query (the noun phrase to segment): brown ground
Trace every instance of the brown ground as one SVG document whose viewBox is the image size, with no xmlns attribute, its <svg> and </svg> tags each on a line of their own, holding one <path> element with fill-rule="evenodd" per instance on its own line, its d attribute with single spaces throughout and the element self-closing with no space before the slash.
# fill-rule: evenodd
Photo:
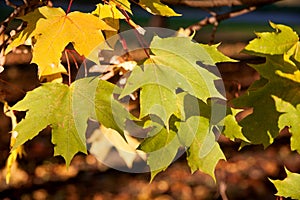
<svg viewBox="0 0 300 200">
<path fill-rule="evenodd" d="M 219 162 L 216 170 L 217 184 L 208 176 L 198 171 L 192 175 L 183 158 L 171 165 L 168 169 L 157 176 L 151 184 L 149 184 L 149 174 L 131 174 L 110 169 L 105 170 L 105 166 L 99 166 L 93 156 L 87 156 L 79 155 L 75 157 L 69 170 L 67 171 L 64 165 L 59 162 L 59 159 L 51 159 L 44 162 L 40 165 L 31 160 L 31 162 L 20 161 L 20 165 L 22 169 L 15 170 L 12 181 L 12 186 L 8 186 L 4 184 L 4 180 L 2 175 L 0 189 L 0 199 L 68 199 L 72 200 L 81 199 L 93 199 L 97 200 L 108 199 L 118 199 L 127 200 L 137 199 L 141 200 L 148 199 L 164 200 L 175 199 L 181 200 L 204 199 L 222 199 L 226 196 L 229 200 L 244 199 L 277 199 L 273 194 L 277 192 L 267 177 L 274 179 L 285 177 L 283 165 L 295 172 L 300 172 L 300 156 L 296 153 L 290 152 L 288 142 L 288 136 L 283 136 L 272 145 L 265 150 L 257 146 L 247 147 L 238 153 L 236 144 L 223 140 L 221 144 L 227 158 L 227 162 L 223 161 Z"/>
</svg>

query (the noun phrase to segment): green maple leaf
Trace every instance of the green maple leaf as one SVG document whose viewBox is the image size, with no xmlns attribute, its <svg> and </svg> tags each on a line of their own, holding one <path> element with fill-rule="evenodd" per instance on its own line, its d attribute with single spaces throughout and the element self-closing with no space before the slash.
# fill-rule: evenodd
<svg viewBox="0 0 300 200">
<path fill-rule="evenodd" d="M 55 145 L 55 155 L 62 155 L 65 159 L 67 164 L 69 164 L 73 156 L 80 151 L 86 153 L 86 149 L 85 136 L 84 132 L 77 133 L 77 130 L 86 129 L 86 124 L 77 124 L 77 128 L 75 122 L 73 104 L 73 92 L 79 85 L 75 84 L 82 81 L 78 81 L 69 88 L 67 85 L 56 83 L 47 83 L 36 89 L 28 93 L 24 99 L 11 108 L 14 110 L 23 111 L 27 111 L 25 119 L 20 122 L 15 129 L 18 133 L 13 150 L 28 140 L 38 135 L 38 133 L 49 125 L 52 127 L 52 141 Z M 85 123 L 88 117 L 84 114 L 80 113 L 81 118 L 85 118 Z M 78 104 L 80 107 L 87 103 L 83 101 L 82 104 Z M 80 89 L 83 91 L 84 87 Z"/>
<path fill-rule="evenodd" d="M 164 127 L 157 123 L 152 123 L 152 130 L 148 133 L 150 137 L 147 138 L 143 141 L 139 147 L 142 151 L 146 152 L 148 156 L 147 160 L 147 164 L 149 165 L 151 173 L 151 181 L 159 172 L 163 171 L 173 162 L 176 155 L 178 151 L 178 149 L 181 145 L 179 141 L 175 131 L 171 130 L 168 130 Z"/>
<path fill-rule="evenodd" d="M 266 56 L 266 63 L 258 65 L 252 65 L 260 74 L 262 78 L 258 81 L 254 83 L 254 85 L 250 87 L 248 93 L 233 101 L 234 105 L 238 107 L 253 107 L 253 113 L 249 115 L 239 123 L 242 127 L 243 135 L 253 144 L 262 144 L 266 147 L 271 144 L 279 132 L 278 121 L 280 114 L 276 109 L 275 103 L 272 97 L 274 95 L 290 101 L 293 105 L 300 102 L 300 95 L 295 91 L 298 91 L 300 85 L 278 75 L 279 71 L 283 73 L 292 73 L 298 68 L 288 62 L 285 62 L 283 56 L 279 55 L 280 56 Z"/>
<path fill-rule="evenodd" d="M 75 11 L 67 14 L 60 8 L 53 8 L 45 6 L 37 9 L 35 12 L 25 15 L 23 19 L 25 20 L 30 24 L 35 23 L 34 28 L 32 25 L 25 29 L 17 36 L 16 41 L 11 47 L 20 45 L 25 40 L 33 38 L 35 39 L 35 43 L 33 45 L 33 55 L 32 62 L 37 64 L 39 67 L 39 75 L 43 76 L 66 71 L 60 64 L 60 60 L 63 50 L 69 43 L 73 44 L 75 49 L 78 53 L 87 57 L 91 54 L 94 49 L 105 41 L 104 37 L 101 30 L 109 30 L 114 31 L 114 29 L 92 14 L 83 13 Z"/>
<path fill-rule="evenodd" d="M 78 152 L 86 153 L 86 144 L 85 133 L 88 118 L 97 118 L 102 124 L 109 128 L 113 128 L 123 135 L 125 119 L 118 118 L 129 115 L 122 113 L 126 110 L 113 99 L 113 91 L 116 91 L 114 85 L 110 83 L 91 78 L 86 78 L 75 81 L 70 87 L 60 83 L 47 83 L 32 91 L 28 92 L 24 99 L 11 108 L 14 110 L 27 111 L 26 116 L 16 127 L 14 131 L 18 132 L 14 149 L 36 136 L 42 130 L 48 126 L 52 127 L 52 143 L 55 145 L 54 150 L 54 155 L 62 155 L 66 161 L 66 164 L 69 165 L 74 155 Z M 117 108 L 121 110 L 116 111 Z M 115 105 L 114 109 L 111 108 Z"/>
<path fill-rule="evenodd" d="M 200 45 L 191 41 L 189 38 L 168 38 L 162 39 L 156 36 L 151 43 L 150 48 L 153 54 L 150 58 L 145 61 L 143 65 L 134 68 L 120 97 L 121 98 L 140 88 L 141 88 L 141 113 L 140 118 L 144 117 L 149 114 L 154 114 L 162 118 L 166 126 L 172 114 L 177 114 L 180 110 L 180 105 L 177 98 L 176 90 L 180 88 L 190 94 L 206 102 L 207 99 L 213 97 L 224 98 L 216 88 L 214 81 L 221 79 L 216 75 L 198 64 L 209 65 L 208 67 L 212 70 L 216 70 L 215 64 L 215 60 L 211 58 L 209 53 Z"/>
<path fill-rule="evenodd" d="M 115 130 L 121 134 L 123 137 L 124 133 L 126 119 L 135 119 L 118 101 L 114 99 L 114 95 L 118 94 L 119 96 L 121 89 L 119 88 L 115 85 L 105 81 L 100 81 L 96 90 L 96 93 L 94 101 L 95 106 L 95 110 L 96 116 L 99 122 L 105 126 L 107 128 L 111 128 Z"/>
<path fill-rule="evenodd" d="M 181 14 L 178 14 L 172 9 L 166 5 L 160 2 L 162 1 L 158 0 L 151 0 L 153 1 L 145 0 L 141 0 L 137 3 L 143 8 L 150 13 L 155 14 L 153 15 L 170 16 L 181 16 Z"/>
<path fill-rule="evenodd" d="M 140 96 L 141 100 L 142 108 L 140 112 L 140 117 L 144 117 L 148 115 L 150 113 L 155 114 L 161 118 L 164 122 L 168 121 L 171 115 L 177 111 L 178 107 L 176 103 L 176 94 L 168 89 L 164 87 L 159 85 L 155 85 L 151 84 L 144 87 L 141 91 Z"/>
<path fill-rule="evenodd" d="M 298 139 L 300 136 L 300 131 L 299 133 L 300 127 L 300 106 L 299 104 L 295 107 L 291 104 L 275 96 L 273 96 L 274 100 L 275 100 L 276 106 L 277 111 L 281 113 L 278 122 L 279 129 L 281 130 L 287 126 L 289 127 L 289 131 L 290 131 L 292 135 L 290 141 L 291 139 L 291 149 L 292 151 L 297 150 L 299 154 L 300 152 L 300 142 Z"/>
<path fill-rule="evenodd" d="M 211 45 L 201 44 L 200 44 L 206 51 L 210 56 L 214 63 L 227 62 L 237 62 L 237 61 L 226 56 L 217 49 L 218 48 L 220 44 Z"/>
<path fill-rule="evenodd" d="M 239 123 L 242 127 L 243 135 L 253 144 L 262 144 L 266 147 L 273 142 L 274 138 L 278 135 L 279 131 L 278 122 L 280 114 L 276 108 L 274 100 L 271 96 L 276 96 L 290 103 L 295 106 L 300 103 L 300 96 L 298 92 L 300 84 L 296 81 L 298 76 L 297 72 L 299 68 L 299 63 L 289 58 L 292 56 L 297 57 L 297 49 L 294 45 L 298 46 L 298 35 L 289 27 L 282 25 L 278 25 L 271 23 L 271 26 L 277 30 L 271 33 L 259 33 L 258 38 L 253 40 L 245 48 L 247 53 L 266 57 L 266 62 L 259 65 L 250 65 L 260 73 L 261 79 L 257 81 L 251 86 L 246 94 L 233 101 L 233 104 L 237 107 L 253 107 L 253 113 L 249 115 Z M 246 144 L 243 142 L 242 146 Z"/>
<path fill-rule="evenodd" d="M 300 199 L 300 192 L 299 194 L 300 186 L 300 174 L 296 173 L 293 173 L 286 169 L 285 170 L 288 176 L 283 180 L 270 180 L 275 186 L 278 192 L 275 194 L 278 196 L 282 196 L 287 198 L 289 197 L 293 199 Z"/>
<path fill-rule="evenodd" d="M 220 159 L 226 159 L 219 145 L 215 140 L 215 137 L 212 131 L 212 127 L 208 119 L 204 117 L 200 116 L 192 116 L 184 122 L 177 123 L 178 135 L 179 139 L 184 146 L 188 147 L 187 152 L 187 159 L 188 163 L 193 173 L 197 170 L 201 170 L 203 172 L 208 174 L 215 179 L 214 171 L 217 164 Z M 194 128 L 196 124 L 197 128 Z"/>
<path fill-rule="evenodd" d="M 225 158 L 218 144 L 215 140 L 215 137 L 211 130 L 218 124 L 224 115 L 217 114 L 215 115 L 212 111 L 212 106 L 206 104 L 200 100 L 190 95 L 178 93 L 177 98 L 180 103 L 178 103 L 182 109 L 181 113 L 185 116 L 177 115 L 185 120 L 180 120 L 177 118 L 172 117 L 170 121 L 170 127 L 168 131 L 163 125 L 158 125 L 152 121 L 154 128 L 148 135 L 148 137 L 141 143 L 140 148 L 148 153 L 148 162 L 151 172 L 151 181 L 159 172 L 163 171 L 173 162 L 180 147 L 185 147 L 187 152 L 187 157 L 188 163 L 193 172 L 197 170 L 200 170 L 210 175 L 214 178 L 214 169 L 219 160 Z"/>
</svg>

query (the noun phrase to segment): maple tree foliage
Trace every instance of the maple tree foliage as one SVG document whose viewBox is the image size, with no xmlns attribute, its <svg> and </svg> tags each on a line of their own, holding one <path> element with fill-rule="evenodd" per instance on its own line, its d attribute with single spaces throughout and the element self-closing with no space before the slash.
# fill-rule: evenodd
<svg viewBox="0 0 300 200">
<path fill-rule="evenodd" d="M 94 77 L 84 77 L 64 85 L 59 78 L 52 81 L 53 74 L 56 78 L 64 74 L 72 75 L 61 63 L 62 55 L 70 43 L 78 55 L 88 58 L 96 64 L 100 65 L 99 51 L 113 49 L 116 41 L 106 43 L 105 41 L 117 35 L 120 27 L 119 20 L 124 20 L 138 33 L 137 40 L 141 40 L 143 29 L 132 21 L 128 15 L 132 13 L 129 0 L 111 0 L 103 4 L 98 4 L 93 12 L 85 13 L 77 11 L 67 12 L 60 8 L 44 6 L 18 18 L 27 23 L 27 27 L 14 36 L 12 42 L 6 47 L 6 53 L 23 44 L 31 45 L 33 54 L 32 63 L 36 63 L 39 68 L 38 75 L 49 81 L 27 93 L 25 98 L 9 109 L 17 111 L 26 111 L 26 117 L 13 127 L 12 152 L 8 160 L 8 179 L 11 174 L 9 169 L 16 158 L 22 151 L 21 146 L 27 141 L 32 139 L 48 126 L 52 128 L 52 141 L 54 145 L 54 155 L 61 155 L 69 166 L 75 154 L 79 152 L 87 153 L 87 143 L 91 144 L 90 152 L 103 158 L 107 155 L 110 148 L 115 146 L 128 167 L 132 167 L 135 157 L 145 159 L 151 173 L 151 180 L 159 173 L 165 170 L 176 158 L 178 152 L 185 150 L 187 162 L 192 172 L 200 170 L 215 179 L 214 170 L 219 160 L 226 159 L 216 139 L 216 129 L 231 140 L 242 140 L 241 147 L 251 144 L 261 144 L 265 147 L 271 144 L 283 128 L 288 127 L 291 134 L 291 149 L 300 152 L 299 134 L 300 110 L 300 97 L 298 93 L 300 85 L 300 46 L 298 34 L 286 25 L 269 23 L 275 31 L 260 33 L 245 48 L 244 53 L 266 57 L 266 63 L 251 66 L 260 73 L 260 79 L 251 86 L 246 94 L 232 101 L 233 108 L 227 107 L 224 91 L 216 86 L 216 82 L 221 80 L 217 72 L 216 62 L 236 62 L 218 51 L 218 45 L 206 45 L 195 42 L 189 37 L 170 36 L 165 38 L 154 36 L 148 46 L 144 48 L 145 59 L 137 61 L 127 60 L 115 67 L 130 74 L 123 88 L 106 80 L 107 73 Z M 298 192 L 299 174 L 287 171 L 288 177 L 282 181 L 272 181 L 278 190 L 278 195 L 300 199 Z M 159 0 L 149 1 L 141 0 L 136 3 L 151 14 L 166 16 L 181 16 Z M 135 93 L 139 96 L 139 113 L 135 115 L 125 108 L 123 100 L 130 97 Z M 99 122 L 101 126 L 90 138 L 86 138 L 87 119 Z M 127 125 L 129 121 L 135 123 L 141 130 L 146 131 L 146 137 L 141 139 L 130 134 L 131 129 Z M 253 112 L 238 123 L 234 117 L 246 107 L 253 107 Z M 111 141 L 110 146 L 103 138 Z M 285 184 L 291 185 L 286 189 Z"/>
</svg>

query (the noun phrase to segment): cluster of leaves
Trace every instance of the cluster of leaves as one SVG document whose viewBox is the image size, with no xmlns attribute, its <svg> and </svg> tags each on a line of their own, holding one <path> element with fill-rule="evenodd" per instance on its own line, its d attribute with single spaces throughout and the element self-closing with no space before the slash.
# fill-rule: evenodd
<svg viewBox="0 0 300 200">
<path fill-rule="evenodd" d="M 253 107 L 253 113 L 244 118 L 240 123 L 242 130 L 242 134 L 250 141 L 244 141 L 242 145 L 253 144 L 261 144 L 265 147 L 273 143 L 274 139 L 278 136 L 279 132 L 287 126 L 291 134 L 291 150 L 295 150 L 299 153 L 300 148 L 299 137 L 299 120 L 300 114 L 299 109 L 300 97 L 298 92 L 300 88 L 299 75 L 300 64 L 299 39 L 298 35 L 288 26 L 270 23 L 271 27 L 276 30 L 272 32 L 257 33 L 257 38 L 251 41 L 245 48 L 245 52 L 254 55 L 265 57 L 266 59 L 265 63 L 251 66 L 258 71 L 261 77 L 258 81 L 254 82 L 245 95 L 233 101 L 234 105 L 238 107 Z M 299 175 L 287 171 L 288 177 L 282 181 L 272 181 L 275 185 L 278 191 L 277 195 L 299 199 Z"/>
<path fill-rule="evenodd" d="M 54 155 L 61 155 L 69 166 L 74 155 L 78 152 L 87 153 L 85 132 L 88 119 L 97 120 L 101 125 L 100 133 L 112 138 L 111 134 L 120 134 L 117 140 L 121 139 L 128 141 L 126 122 L 130 120 L 140 124 L 142 129 L 148 130 L 146 138 L 138 142 L 138 149 L 147 154 L 147 161 L 153 178 L 159 172 L 166 169 L 175 158 L 180 148 L 186 148 L 188 153 L 187 159 L 192 171 L 200 169 L 214 177 L 214 169 L 218 161 L 225 158 L 218 144 L 212 131 L 214 126 L 219 126 L 219 121 L 211 122 L 211 104 L 218 104 L 209 100 L 213 98 L 226 100 L 216 87 L 214 82 L 221 79 L 213 73 L 216 69 L 215 63 L 219 62 L 234 61 L 218 52 L 217 46 L 209 46 L 196 43 L 187 37 L 176 37 L 162 38 L 155 36 L 148 48 L 151 53 L 148 58 L 133 68 L 124 88 L 120 88 L 116 85 L 97 78 L 84 78 L 77 80 L 68 86 L 56 81 L 47 83 L 28 93 L 24 99 L 10 109 L 18 111 L 27 111 L 26 116 L 13 130 L 17 136 L 12 148 L 13 153 L 22 144 L 38 135 L 39 132 L 48 126 L 52 127 L 52 142 L 54 146 Z M 68 73 L 61 63 L 62 52 L 70 42 L 78 54 L 92 59 L 95 63 L 99 63 L 99 58 L 93 54 L 95 48 L 108 49 L 110 44 L 106 44 L 104 40 L 116 34 L 119 28 L 118 19 L 125 19 L 133 28 L 139 28 L 128 16 L 126 12 L 131 13 L 129 2 L 113 0 L 106 4 L 98 4 L 96 8 L 92 13 L 70 12 L 65 13 L 61 8 L 42 7 L 20 18 L 29 24 L 26 28 L 15 36 L 13 41 L 6 50 L 8 52 L 16 46 L 26 43 L 31 45 L 33 50 L 32 62 L 39 66 L 39 76 L 43 78 L 63 73 Z M 122 105 L 119 100 L 129 95 L 139 89 L 140 109 L 139 117 L 135 118 Z M 179 16 L 173 10 L 158 1 L 139 1 L 140 5 L 151 13 L 169 16 Z M 132 165 L 132 159 L 123 158 L 128 165 Z M 121 140 L 116 144 L 121 145 Z M 94 141 L 89 138 L 88 142 Z M 225 114 L 225 105 L 223 109 Z"/>
<path fill-rule="evenodd" d="M 188 163 L 192 172 L 200 170 L 214 177 L 214 169 L 219 160 L 226 159 L 216 140 L 215 132 L 219 131 L 231 140 L 242 139 L 242 146 L 250 144 L 261 144 L 266 147 L 272 143 L 281 129 L 287 126 L 292 134 L 291 141 L 291 149 L 300 152 L 299 136 L 300 108 L 300 97 L 297 92 L 300 88 L 300 71 L 299 37 L 290 27 L 270 23 L 276 32 L 264 33 L 257 33 L 258 38 L 252 40 L 245 49 L 246 53 L 266 57 L 266 63 L 251 66 L 260 73 L 261 78 L 250 87 L 248 93 L 233 101 L 233 105 L 240 108 L 253 107 L 253 112 L 238 123 L 235 119 L 238 110 L 226 107 L 226 99 L 215 83 L 221 80 L 216 73 L 217 69 L 215 64 L 219 62 L 235 62 L 219 52 L 216 45 L 210 46 L 193 42 L 189 37 L 175 37 L 162 38 L 154 36 L 148 48 L 147 58 L 132 67 L 131 72 L 124 88 L 96 77 L 87 77 L 74 81 L 71 85 L 55 82 L 49 82 L 27 93 L 26 97 L 10 109 L 20 111 L 26 111 L 26 116 L 13 130 L 16 136 L 12 149 L 14 157 L 9 160 L 8 166 L 10 166 L 23 144 L 38 135 L 40 131 L 48 126 L 52 127 L 52 141 L 55 155 L 62 155 L 68 166 L 77 152 L 87 153 L 87 143 L 93 143 L 99 139 L 99 135 L 88 139 L 85 134 L 88 119 L 97 121 L 102 125 L 98 132 L 111 140 L 117 149 L 121 147 L 132 153 L 145 159 L 150 168 L 152 179 L 160 172 L 166 169 L 176 158 L 178 152 L 185 149 Z M 7 48 L 7 52 L 24 43 L 31 44 L 33 51 L 32 62 L 39 66 L 39 76 L 48 78 L 52 76 L 58 77 L 63 73 L 69 73 L 61 64 L 61 57 L 66 46 L 71 43 L 78 54 L 89 58 L 97 64 L 99 60 L 97 50 L 109 49 L 114 44 L 106 44 L 105 40 L 117 34 L 119 29 L 119 20 L 124 19 L 137 31 L 140 27 L 133 22 L 126 13 L 132 14 L 129 0 L 112 0 L 104 4 L 99 4 L 92 13 L 73 12 L 67 13 L 60 8 L 42 7 L 20 18 L 28 24 L 26 28 L 15 36 L 13 41 Z M 278 189 L 278 195 L 300 198 L 294 186 L 299 182 L 299 175 L 287 171 L 288 177 L 282 181 L 272 181 Z M 145 1 L 141 0 L 137 3 L 150 13 L 166 16 L 179 16 L 173 10 L 159 1 Z M 136 118 L 119 101 L 137 91 L 139 95 L 139 114 Z M 147 134 L 143 140 L 131 137 L 128 121 L 135 123 Z M 105 141 L 93 145 L 91 151 L 106 151 L 96 146 L 104 147 Z M 128 166 L 132 166 L 134 158 L 124 154 L 123 158 Z M 294 185 L 287 189 L 284 184 Z"/>
</svg>

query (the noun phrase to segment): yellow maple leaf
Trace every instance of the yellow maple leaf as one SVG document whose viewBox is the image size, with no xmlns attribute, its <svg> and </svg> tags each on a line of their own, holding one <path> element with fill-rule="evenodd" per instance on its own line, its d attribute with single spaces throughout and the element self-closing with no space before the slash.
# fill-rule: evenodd
<svg viewBox="0 0 300 200">
<path fill-rule="evenodd" d="M 33 37 L 36 33 L 35 30 L 37 21 L 43 18 L 46 19 L 52 16 L 51 15 L 49 12 L 45 12 L 49 9 L 35 9 L 35 10 L 21 17 L 16 18 L 19 19 L 20 19 L 25 22 L 28 22 L 25 29 L 20 32 L 13 37 L 13 41 L 9 44 L 5 51 L 5 55 L 6 54 L 12 50 L 13 48 L 23 44 L 29 39 Z M 46 11 L 42 13 L 41 12 L 41 11 Z"/>
<path fill-rule="evenodd" d="M 132 14 L 131 8 L 130 7 L 131 5 L 129 1 L 127 0 L 110 0 L 113 2 L 119 7 L 122 9 L 123 9 L 131 14 Z"/>
<path fill-rule="evenodd" d="M 115 3 L 113 2 L 109 2 L 109 4 L 97 4 L 96 9 L 91 13 L 97 16 L 101 19 L 109 18 L 120 19 L 125 19 L 125 17 L 117 8 Z"/>
<path fill-rule="evenodd" d="M 32 32 L 27 32 L 27 37 L 21 40 L 34 38 L 32 62 L 36 63 L 39 67 L 39 75 L 44 76 L 62 72 L 66 72 L 60 63 L 61 56 L 63 51 L 68 44 L 72 43 L 77 52 L 82 55 L 87 56 L 99 45 L 106 41 L 101 30 L 109 30 L 113 31 L 116 30 L 102 20 L 91 14 L 79 12 L 77 11 L 66 14 L 61 8 L 53 8 L 45 6 L 45 7 L 38 8 L 38 11 L 31 13 L 31 15 L 26 18 L 28 23 L 36 22 L 34 28 L 30 27 Z M 40 17 L 42 14 L 44 17 Z M 40 18 L 36 20 L 39 16 Z"/>
<path fill-rule="evenodd" d="M 104 31 L 106 38 L 106 39 L 111 38 L 111 39 L 106 42 L 110 43 L 108 44 L 113 47 L 117 41 L 118 39 L 118 37 L 112 38 L 111 37 L 117 34 L 117 30 L 119 30 L 119 19 L 125 19 L 125 16 L 117 9 L 117 5 L 114 2 L 110 1 L 109 4 L 97 4 L 97 5 L 96 9 L 92 12 L 92 14 L 98 17 L 102 20 L 106 22 L 107 24 L 115 29 L 115 31 Z"/>
<path fill-rule="evenodd" d="M 168 6 L 160 2 L 162 1 L 158 0 L 151 0 L 153 1 L 145 0 L 140 0 L 138 3 L 141 7 L 150 13 L 151 13 L 155 15 L 168 16 L 166 17 L 175 16 L 180 16 L 182 15 L 175 12 L 175 11 Z"/>
</svg>

